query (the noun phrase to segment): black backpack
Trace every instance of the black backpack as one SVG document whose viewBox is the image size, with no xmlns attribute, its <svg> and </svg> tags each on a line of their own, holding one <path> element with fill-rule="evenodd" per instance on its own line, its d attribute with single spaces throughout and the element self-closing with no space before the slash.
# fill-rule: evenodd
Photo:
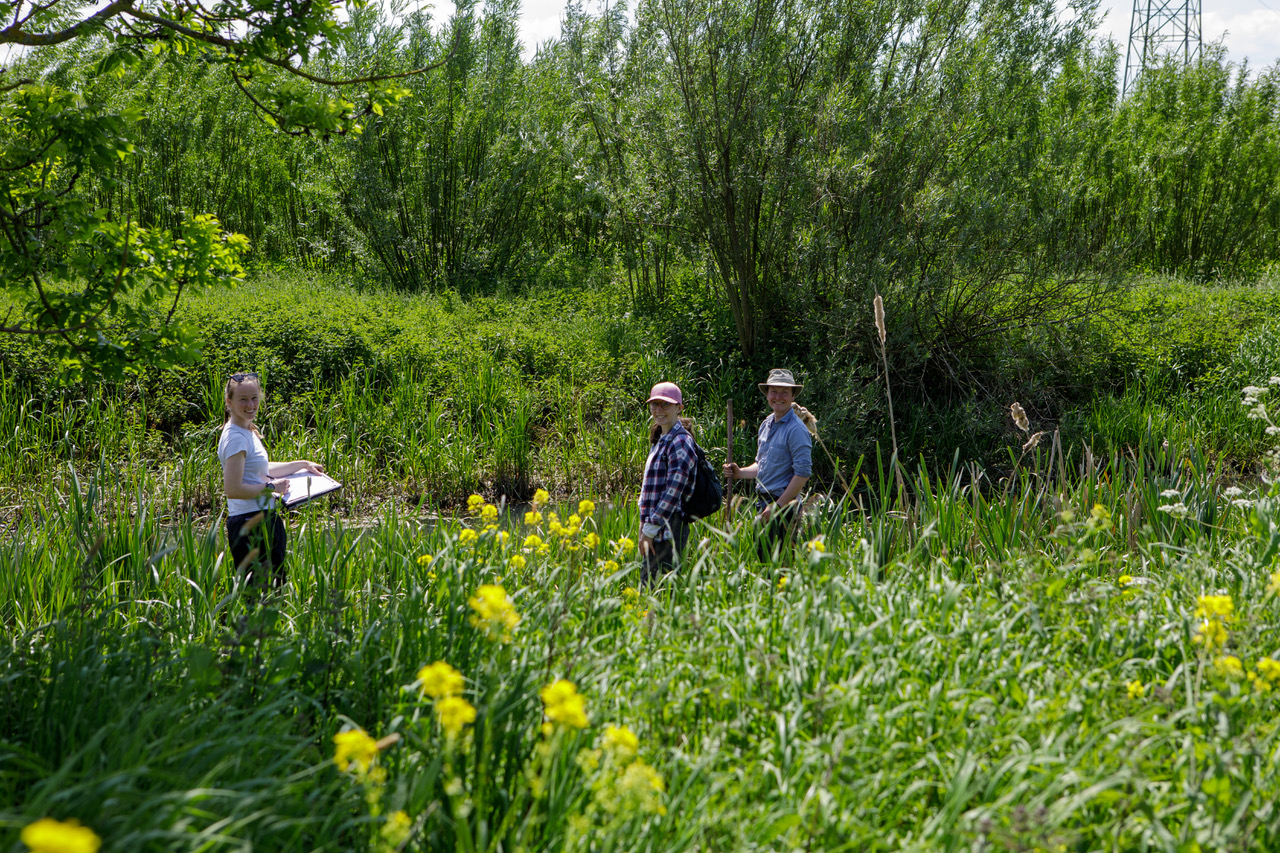
<svg viewBox="0 0 1280 853">
<path fill-rule="evenodd" d="M 694 468 L 694 481 L 692 490 L 683 507 L 684 520 L 689 521 L 707 517 L 718 511 L 722 505 L 722 490 L 719 476 L 708 460 L 704 451 L 695 441 L 694 446 L 696 461 Z"/>
</svg>

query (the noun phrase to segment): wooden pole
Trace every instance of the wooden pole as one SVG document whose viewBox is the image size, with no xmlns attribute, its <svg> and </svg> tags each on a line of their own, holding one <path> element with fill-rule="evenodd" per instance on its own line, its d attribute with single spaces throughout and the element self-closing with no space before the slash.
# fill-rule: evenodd
<svg viewBox="0 0 1280 853">
<path fill-rule="evenodd" d="M 732 398 L 727 400 L 726 417 L 727 421 L 726 440 L 726 463 L 733 463 L 733 434 L 734 424 Z M 726 475 L 726 487 L 724 491 L 724 527 L 726 531 L 731 529 L 732 514 L 733 480 L 732 475 Z"/>
</svg>

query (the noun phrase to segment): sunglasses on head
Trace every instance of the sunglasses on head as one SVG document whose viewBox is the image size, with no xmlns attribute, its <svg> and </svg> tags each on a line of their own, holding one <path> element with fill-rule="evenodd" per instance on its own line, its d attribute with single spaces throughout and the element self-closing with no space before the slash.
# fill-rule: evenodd
<svg viewBox="0 0 1280 853">
<path fill-rule="evenodd" d="M 239 383 L 248 380 L 252 380 L 259 381 L 259 374 L 255 372 L 248 372 L 246 373 L 236 373 L 231 375 L 230 378 L 233 382 Z"/>
</svg>

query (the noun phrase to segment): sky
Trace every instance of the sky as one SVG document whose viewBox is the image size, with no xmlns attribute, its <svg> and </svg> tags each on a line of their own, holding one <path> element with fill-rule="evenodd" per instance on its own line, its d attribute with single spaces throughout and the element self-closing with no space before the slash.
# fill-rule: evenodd
<svg viewBox="0 0 1280 853">
<path fill-rule="evenodd" d="M 1280 59 L 1280 0 L 1201 0 L 1202 35 L 1205 43 L 1222 42 L 1227 49 L 1229 59 L 1237 64 L 1248 58 L 1250 67 L 1256 71 L 1276 64 Z M 565 0 L 522 0 L 521 36 L 526 56 L 531 56 L 537 45 L 559 36 L 559 26 Z M 1134 0 L 1103 0 L 1101 9 L 1106 15 L 1100 30 L 1100 35 L 1109 35 L 1120 45 L 1122 58 L 1127 47 Z M 440 1 L 436 5 L 437 17 L 446 17 L 452 10 L 452 4 Z M 591 3 L 583 3 L 589 11 L 595 9 Z"/>
</svg>

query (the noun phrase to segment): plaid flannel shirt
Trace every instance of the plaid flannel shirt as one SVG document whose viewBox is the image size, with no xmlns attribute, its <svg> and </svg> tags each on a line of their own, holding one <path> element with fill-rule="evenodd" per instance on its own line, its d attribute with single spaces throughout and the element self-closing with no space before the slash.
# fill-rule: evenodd
<svg viewBox="0 0 1280 853">
<path fill-rule="evenodd" d="M 638 502 L 642 524 L 649 523 L 658 525 L 661 529 L 654 539 L 660 541 L 670 536 L 670 525 L 682 517 L 684 502 L 693 489 L 696 461 L 693 438 L 678 420 L 669 432 L 661 437 L 652 451 L 652 463 L 647 465 Z"/>
</svg>

